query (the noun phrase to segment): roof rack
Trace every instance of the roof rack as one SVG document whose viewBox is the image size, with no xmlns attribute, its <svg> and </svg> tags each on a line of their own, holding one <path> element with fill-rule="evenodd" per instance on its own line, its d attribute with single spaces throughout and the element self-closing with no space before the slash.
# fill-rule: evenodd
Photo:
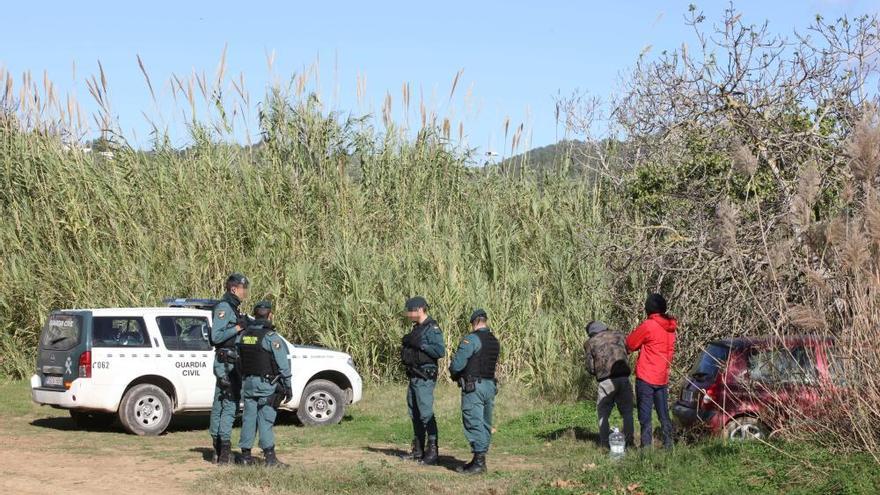
<svg viewBox="0 0 880 495">
<path fill-rule="evenodd" d="M 220 301 L 216 299 L 185 298 L 167 298 L 162 301 L 169 307 L 186 308 L 206 309 L 210 310 Z"/>
</svg>

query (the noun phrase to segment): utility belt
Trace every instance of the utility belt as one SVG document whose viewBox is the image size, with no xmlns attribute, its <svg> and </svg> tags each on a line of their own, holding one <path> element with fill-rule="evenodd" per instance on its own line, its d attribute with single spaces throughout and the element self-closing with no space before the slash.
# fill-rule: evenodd
<svg viewBox="0 0 880 495">
<path fill-rule="evenodd" d="M 244 375 L 244 378 L 253 377 L 257 377 L 262 379 L 268 382 L 273 383 L 277 381 L 277 377 L 281 375 L 256 375 L 250 374 L 252 375 Z"/>
<path fill-rule="evenodd" d="M 239 358 L 239 355 L 236 349 L 227 347 L 219 347 L 215 349 L 215 357 L 218 362 L 226 364 L 236 364 Z"/>
<path fill-rule="evenodd" d="M 418 366 L 408 366 L 406 372 L 409 379 L 418 378 L 426 380 L 436 381 L 438 376 L 438 368 L 434 367 L 426 368 Z"/>
<path fill-rule="evenodd" d="M 484 381 L 490 381 L 497 384 L 496 379 L 492 378 L 481 377 L 473 376 L 463 376 L 458 379 L 458 384 L 462 391 L 466 393 L 470 393 L 476 391 L 476 385 Z"/>
</svg>

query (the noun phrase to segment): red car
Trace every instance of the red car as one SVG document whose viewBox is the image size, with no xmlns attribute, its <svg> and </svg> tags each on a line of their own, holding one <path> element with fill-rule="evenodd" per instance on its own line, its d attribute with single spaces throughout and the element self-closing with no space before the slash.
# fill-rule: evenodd
<svg viewBox="0 0 880 495">
<path fill-rule="evenodd" d="M 685 380 L 679 399 L 673 407 L 673 414 L 681 426 L 688 429 L 702 429 L 734 439 L 764 438 L 793 419 L 818 415 L 832 397 L 845 383 L 835 364 L 841 361 L 835 357 L 833 340 L 825 337 L 802 336 L 785 338 L 739 338 L 712 342 L 705 349 L 696 365 Z"/>
</svg>

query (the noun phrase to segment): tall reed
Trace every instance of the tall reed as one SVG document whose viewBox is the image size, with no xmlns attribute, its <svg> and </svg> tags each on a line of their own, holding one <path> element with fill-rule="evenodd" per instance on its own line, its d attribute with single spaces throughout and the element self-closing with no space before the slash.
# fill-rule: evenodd
<svg viewBox="0 0 880 495">
<path fill-rule="evenodd" d="M 381 132 L 366 119 L 346 118 L 325 110 L 316 95 L 289 96 L 274 90 L 262 104 L 260 144 L 249 148 L 225 141 L 213 121 L 192 121 L 190 148 L 174 150 L 159 138 L 154 150 L 141 151 L 117 144 L 111 156 L 82 152 L 63 143 L 56 134 L 25 128 L 12 111 L 5 112 L 0 129 L 0 314 L 0 374 L 20 378 L 30 373 L 40 327 L 48 312 L 56 308 L 157 305 L 166 296 L 218 296 L 225 276 L 235 269 L 253 279 L 252 302 L 265 296 L 275 300 L 281 332 L 297 342 L 323 345 L 349 352 L 368 381 L 400 378 L 397 346 L 406 326 L 400 312 L 406 296 L 425 294 L 444 331 L 451 352 L 466 329 L 466 316 L 475 306 L 486 308 L 503 344 L 502 376 L 570 396 L 575 394 L 584 321 L 600 316 L 605 306 L 602 264 L 598 253 L 583 253 L 584 227 L 599 222 L 598 199 L 590 183 L 550 177 L 539 181 L 523 172 L 513 177 L 494 169 L 469 166 L 467 153 L 451 146 L 441 130 L 428 125 L 412 138 L 390 127 Z"/>
</svg>

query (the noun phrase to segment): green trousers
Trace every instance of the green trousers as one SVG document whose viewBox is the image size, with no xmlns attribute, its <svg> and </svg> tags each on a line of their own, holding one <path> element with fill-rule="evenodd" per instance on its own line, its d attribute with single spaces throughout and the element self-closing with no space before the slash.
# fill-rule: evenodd
<svg viewBox="0 0 880 495">
<path fill-rule="evenodd" d="M 270 398 L 275 392 L 275 387 L 266 378 L 255 376 L 248 376 L 243 379 L 242 394 L 244 404 L 242 416 L 242 422 L 239 446 L 243 449 L 251 449 L 255 442 L 256 436 L 259 435 L 259 444 L 261 449 L 267 449 L 275 446 L 275 440 L 273 427 L 277 417 L 277 411 L 269 403 Z"/>
<path fill-rule="evenodd" d="M 418 378 L 410 378 L 407 393 L 407 402 L 409 415 L 412 421 L 415 438 L 424 441 L 426 435 L 430 437 L 437 437 L 438 431 L 433 409 L 434 397 L 434 391 L 436 384 L 436 380 L 429 380 Z"/>
<path fill-rule="evenodd" d="M 275 446 L 275 438 L 273 428 L 277 416 L 277 412 L 272 406 L 268 404 L 266 397 L 257 398 L 245 397 L 242 418 L 241 432 L 239 446 L 243 449 L 251 449 L 255 442 L 256 436 L 259 435 L 259 445 L 261 449 L 271 448 Z"/>
<path fill-rule="evenodd" d="M 215 361 L 214 372 L 217 379 L 210 418 L 209 432 L 212 437 L 218 437 L 224 441 L 231 441 L 232 429 L 239 403 L 241 382 L 237 372 L 232 365 L 221 363 Z M 221 376 L 228 377 L 232 386 L 224 390 L 219 384 Z"/>
<path fill-rule="evenodd" d="M 472 392 L 461 394 L 461 402 L 462 420 L 466 438 L 470 444 L 473 453 L 486 453 L 490 447 L 494 401 L 497 390 L 495 381 L 482 379 L 476 383 L 476 389 Z"/>
</svg>

